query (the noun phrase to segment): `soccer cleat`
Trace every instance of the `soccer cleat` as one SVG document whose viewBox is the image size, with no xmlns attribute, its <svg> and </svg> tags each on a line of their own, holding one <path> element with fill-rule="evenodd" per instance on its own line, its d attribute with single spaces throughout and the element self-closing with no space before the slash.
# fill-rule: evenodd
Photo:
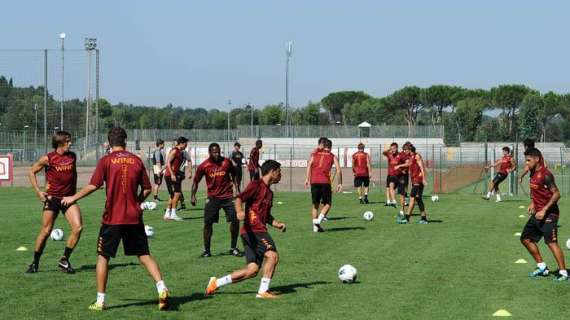
<svg viewBox="0 0 570 320">
<path fill-rule="evenodd" d="M 325 215 L 322 220 L 322 221 L 327 222 L 328 220 L 328 219 Z"/>
<path fill-rule="evenodd" d="M 175 221 L 183 221 L 183 218 L 179 217 L 176 213 L 174 213 L 170 215 L 169 219 Z"/>
<path fill-rule="evenodd" d="M 170 306 L 169 301 L 169 295 L 170 297 L 169 291 L 168 289 L 164 289 L 159 295 L 158 303 L 158 307 L 159 311 L 167 310 Z"/>
<path fill-rule="evenodd" d="M 107 307 L 104 303 L 98 303 L 96 302 L 92 304 L 88 307 L 89 310 L 96 311 L 102 311 L 108 308 Z"/>
<path fill-rule="evenodd" d="M 387 207 L 390 205 L 387 201 L 384 206 Z"/>
<path fill-rule="evenodd" d="M 209 280 L 208 284 L 205 291 L 205 296 L 210 296 L 214 295 L 214 294 L 217 289 L 217 278 L 215 277 L 211 277 Z"/>
<path fill-rule="evenodd" d="M 60 269 L 62 271 L 69 274 L 74 274 L 75 272 L 70 263 L 66 258 L 63 258 L 59 260 L 58 266 Z"/>
<path fill-rule="evenodd" d="M 362 204 L 364 204 L 364 200 L 363 199 L 359 199 L 359 203 Z"/>
<path fill-rule="evenodd" d="M 269 291 L 267 291 L 260 293 L 256 294 L 256 298 L 261 299 L 265 299 L 269 300 L 271 299 L 275 299 L 279 297 L 278 295 L 273 293 Z"/>
<path fill-rule="evenodd" d="M 366 194 L 364 198 L 364 203 L 367 204 L 369 204 L 368 196 Z"/>
<path fill-rule="evenodd" d="M 27 270 L 26 273 L 37 273 L 39 268 L 39 266 L 37 264 L 33 263 L 29 265 Z"/>
<path fill-rule="evenodd" d="M 554 279 L 555 282 L 561 282 L 566 281 L 568 280 L 568 276 L 567 275 L 563 275 L 558 272 Z"/>
<path fill-rule="evenodd" d="M 201 255 L 200 257 L 203 258 L 208 258 L 212 256 L 210 251 L 204 251 Z"/>
<path fill-rule="evenodd" d="M 243 255 L 238 248 L 232 248 L 229 250 L 229 254 L 235 257 L 242 257 Z"/>
<path fill-rule="evenodd" d="M 533 278 L 540 277 L 547 277 L 549 274 L 549 268 L 541 269 L 537 267 L 534 271 L 529 274 L 529 277 Z"/>
<path fill-rule="evenodd" d="M 421 224 L 425 224 L 423 225 L 429 224 L 428 220 L 421 219 L 418 223 Z"/>
<path fill-rule="evenodd" d="M 484 200 L 488 200 L 486 201 L 490 200 L 490 198 L 485 196 L 482 196 L 483 201 Z"/>
<path fill-rule="evenodd" d="M 319 225 L 321 224 L 314 224 L 313 227 L 313 231 L 318 233 L 319 232 L 324 232 L 324 229 Z"/>
<path fill-rule="evenodd" d="M 180 210 L 186 210 L 186 206 L 185 203 L 181 203 L 179 211 Z"/>
<path fill-rule="evenodd" d="M 161 202 L 162 200 L 160 198 L 156 197 L 154 197 L 154 201 L 157 202 Z"/>
<path fill-rule="evenodd" d="M 166 221 L 170 220 L 170 213 L 166 212 L 165 213 L 163 216 L 163 220 Z"/>
<path fill-rule="evenodd" d="M 397 220 L 397 224 L 406 224 L 409 222 L 404 218 L 402 219 L 398 218 Z"/>
</svg>

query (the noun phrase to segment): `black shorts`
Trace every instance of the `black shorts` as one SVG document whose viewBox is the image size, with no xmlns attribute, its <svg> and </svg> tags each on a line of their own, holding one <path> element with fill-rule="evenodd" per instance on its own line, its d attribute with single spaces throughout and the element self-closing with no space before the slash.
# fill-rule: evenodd
<svg viewBox="0 0 570 320">
<path fill-rule="evenodd" d="M 164 175 L 161 175 L 153 174 L 154 178 L 154 182 L 156 185 L 160 185 L 162 184 L 163 176 Z"/>
<path fill-rule="evenodd" d="M 243 171 L 241 167 L 236 167 L 235 176 L 236 174 L 236 179 L 240 181 L 242 180 L 243 175 Z"/>
<path fill-rule="evenodd" d="M 546 217 L 542 220 L 537 220 L 533 214 L 529 219 L 523 229 L 520 239 L 522 240 L 529 239 L 535 242 L 539 242 L 543 236 L 545 243 L 552 243 L 557 242 L 557 229 L 558 231 L 557 219 L 553 219 L 549 217 Z"/>
<path fill-rule="evenodd" d="M 424 186 L 423 184 L 412 184 L 412 187 L 410 196 L 416 198 L 422 198 L 423 194 Z"/>
<path fill-rule="evenodd" d="M 408 187 L 409 181 L 409 174 L 405 174 L 399 177 L 398 188 L 398 194 L 402 195 L 404 196 Z"/>
<path fill-rule="evenodd" d="M 493 178 L 492 182 L 497 186 L 507 178 L 507 174 L 499 172 L 500 173 L 496 173 L 495 177 Z"/>
<path fill-rule="evenodd" d="M 311 184 L 312 203 L 316 206 L 322 203 L 324 205 L 328 205 L 332 204 L 332 189 L 331 184 Z"/>
<path fill-rule="evenodd" d="M 238 222 L 234 204 L 231 198 L 223 199 L 219 199 L 212 197 L 208 197 L 206 204 L 204 208 L 204 224 L 208 225 L 219 222 L 219 215 L 220 209 L 223 209 L 226 215 L 226 222 Z"/>
<path fill-rule="evenodd" d="M 259 174 L 259 170 L 255 171 L 249 171 L 250 176 L 250 180 L 259 180 L 260 178 Z"/>
<path fill-rule="evenodd" d="M 62 198 L 50 196 L 48 196 L 48 197 L 44 203 L 43 208 L 44 211 L 51 211 L 58 216 L 59 212 L 60 212 L 64 214 L 66 213 L 70 206 L 65 206 L 61 204 L 61 202 Z"/>
<path fill-rule="evenodd" d="M 177 174 L 175 183 L 174 180 L 173 182 L 170 176 L 165 176 L 166 185 L 169 193 L 171 197 L 173 197 L 175 192 L 176 193 L 181 193 L 182 187 L 182 182 L 184 178 L 185 178 L 183 174 Z"/>
<path fill-rule="evenodd" d="M 354 187 L 357 188 L 363 186 L 365 187 L 369 187 L 370 182 L 370 178 L 368 177 L 356 177 L 358 176 L 354 177 Z"/>
<path fill-rule="evenodd" d="M 273 240 L 271 236 L 266 232 L 261 233 L 246 233 L 241 235 L 242 240 L 244 247 L 244 251 L 245 255 L 246 263 L 255 263 L 259 266 L 261 266 L 263 262 L 265 253 L 268 251 L 273 251 L 277 252 L 277 249 Z"/>
<path fill-rule="evenodd" d="M 396 176 L 388 175 L 386 179 L 386 188 L 389 188 L 390 184 L 390 183 L 394 183 L 394 188 L 398 188 L 400 179 Z"/>
<path fill-rule="evenodd" d="M 121 225 L 110 225 L 102 224 L 100 230 L 97 245 L 97 254 L 107 257 L 115 257 L 119 244 L 122 239 L 125 256 L 130 256 L 134 255 L 139 256 L 150 254 L 149 249 L 147 236 L 146 236 L 144 224 L 140 223 L 140 224 L 129 225 L 125 224 Z"/>
</svg>

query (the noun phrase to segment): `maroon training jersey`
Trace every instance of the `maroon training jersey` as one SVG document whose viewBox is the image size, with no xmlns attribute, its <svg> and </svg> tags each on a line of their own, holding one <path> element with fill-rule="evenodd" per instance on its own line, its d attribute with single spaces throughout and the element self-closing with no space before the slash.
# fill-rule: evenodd
<svg viewBox="0 0 570 320">
<path fill-rule="evenodd" d="M 273 218 L 271 215 L 272 202 L 273 198 L 273 193 L 269 187 L 261 180 L 254 180 L 249 183 L 245 190 L 237 196 L 245 203 L 245 219 L 240 233 L 243 234 L 250 232 L 257 233 L 267 232 L 267 224 L 272 222 Z"/>
<path fill-rule="evenodd" d="M 388 161 L 388 175 L 391 176 L 399 176 L 401 172 L 397 169 L 395 168 L 399 163 L 400 165 L 400 160 L 399 153 L 393 153 L 389 151 L 384 153 L 384 156 L 386 156 Z"/>
<path fill-rule="evenodd" d="M 549 202 L 553 195 L 551 188 L 556 187 L 554 176 L 552 174 L 547 168 L 543 167 L 531 173 L 531 177 L 530 179 L 529 186 L 531 194 L 531 198 L 536 212 L 542 210 L 548 202 Z M 551 218 L 558 218 L 559 214 L 559 209 L 556 203 L 548 210 L 547 216 Z"/>
<path fill-rule="evenodd" d="M 251 150 L 250 155 L 250 160 L 248 164 L 248 170 L 251 171 L 255 171 L 259 166 L 259 149 L 256 147 L 255 147 Z"/>
<path fill-rule="evenodd" d="M 143 163 L 141 159 L 133 153 L 126 151 L 116 151 L 103 157 L 99 162 L 91 179 L 90 184 L 99 188 L 104 184 L 106 185 L 106 200 L 102 223 L 111 225 L 126 224 L 137 224 L 142 223 L 142 210 L 138 198 L 140 186 L 144 190 L 150 190 L 151 186 L 150 181 Z"/>
<path fill-rule="evenodd" d="M 418 162 L 416 158 L 416 156 L 419 154 L 415 153 L 411 153 L 410 156 L 410 165 L 409 170 L 411 178 L 412 184 L 423 184 L 424 177 L 423 176 Z"/>
<path fill-rule="evenodd" d="M 313 161 L 310 168 L 311 172 L 310 184 L 330 184 L 330 173 L 332 166 L 334 163 L 334 155 L 330 151 L 326 150 L 322 150 L 317 152 L 313 153 Z"/>
<path fill-rule="evenodd" d="M 179 170 L 184 160 L 182 151 L 178 148 L 175 147 L 170 151 L 174 153 L 174 156 L 170 164 L 172 172 L 176 174 Z M 171 176 L 171 172 L 169 170 L 165 170 L 165 176 Z"/>
<path fill-rule="evenodd" d="M 353 172 L 355 177 L 369 177 L 368 162 L 368 155 L 366 152 L 362 151 L 358 151 L 352 155 L 352 160 Z"/>
<path fill-rule="evenodd" d="M 398 154 L 399 164 L 404 164 L 408 161 L 407 160 L 411 159 L 411 155 L 405 152 L 401 152 L 399 153 Z M 408 174 L 409 172 L 409 168 L 407 167 L 401 167 L 399 170 L 399 176 Z"/>
<path fill-rule="evenodd" d="M 508 174 L 508 172 L 507 170 L 511 168 L 512 164 L 512 157 L 510 156 L 503 156 L 499 167 L 498 173 Z"/>
<path fill-rule="evenodd" d="M 232 178 L 235 174 L 235 168 L 229 159 L 221 157 L 219 162 L 215 162 L 209 158 L 205 159 L 198 167 L 194 179 L 194 183 L 199 183 L 204 175 L 206 177 L 207 191 L 208 196 L 220 199 L 227 199 L 233 197 L 233 183 Z"/>
<path fill-rule="evenodd" d="M 48 165 L 45 170 L 47 183 L 46 188 L 47 195 L 60 198 L 62 197 L 74 195 L 76 192 L 77 177 L 76 166 L 76 155 L 72 152 L 66 152 L 61 155 L 54 151 L 47 154 L 48 160 Z"/>
</svg>

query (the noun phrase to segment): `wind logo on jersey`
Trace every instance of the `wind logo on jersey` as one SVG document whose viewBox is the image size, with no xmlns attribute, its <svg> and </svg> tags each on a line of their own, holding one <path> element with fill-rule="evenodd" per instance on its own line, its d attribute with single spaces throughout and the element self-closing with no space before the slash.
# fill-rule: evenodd
<svg viewBox="0 0 570 320">
<path fill-rule="evenodd" d="M 111 159 L 111 163 L 114 164 L 135 164 L 135 159 L 133 158 L 127 157 L 123 157 L 125 158 L 115 158 Z"/>
<path fill-rule="evenodd" d="M 72 171 L 74 167 L 73 164 L 69 164 L 71 165 L 58 165 L 54 166 L 54 167 L 57 172 Z"/>
</svg>

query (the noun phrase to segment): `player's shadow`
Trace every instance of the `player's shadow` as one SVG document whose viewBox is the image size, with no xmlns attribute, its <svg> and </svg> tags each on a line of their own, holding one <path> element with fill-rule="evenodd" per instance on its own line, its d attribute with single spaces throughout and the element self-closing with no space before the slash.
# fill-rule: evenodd
<svg viewBox="0 0 570 320">
<path fill-rule="evenodd" d="M 367 228 L 361 227 L 340 227 L 338 228 L 333 228 L 327 229 L 324 231 L 329 232 L 336 232 L 347 231 L 360 230 L 364 230 Z"/>
<path fill-rule="evenodd" d="M 428 220 L 428 221 L 430 224 L 433 223 L 443 223 L 443 220 L 430 220 L 432 219 Z"/>
<path fill-rule="evenodd" d="M 178 311 L 180 306 L 189 302 L 207 299 L 203 293 L 192 293 L 194 294 L 183 296 L 174 296 L 170 297 L 170 307 L 167 311 Z M 131 307 L 135 306 L 139 306 L 156 305 L 157 303 L 157 299 L 148 300 L 126 299 L 124 300 L 129 301 L 134 301 L 122 304 L 109 306 L 108 309 L 114 309 Z"/>
<path fill-rule="evenodd" d="M 287 294 L 296 293 L 298 288 L 311 289 L 315 286 L 326 285 L 330 284 L 332 282 L 322 281 L 312 281 L 314 282 L 297 283 L 280 286 L 275 287 L 271 287 L 271 291 L 276 293 L 280 295 Z M 243 295 L 256 294 L 256 291 L 241 291 L 239 292 L 218 292 L 215 294 L 226 295 Z"/>
<path fill-rule="evenodd" d="M 333 221 L 342 220 L 349 219 L 349 217 L 342 216 L 340 217 L 332 217 L 328 218 L 328 220 Z"/>
<path fill-rule="evenodd" d="M 368 205 L 369 204 L 385 204 L 385 201 L 369 201 Z"/>
<path fill-rule="evenodd" d="M 181 219 L 186 220 L 192 220 L 199 219 L 203 219 L 203 216 L 194 216 L 190 217 L 184 217 Z"/>
<path fill-rule="evenodd" d="M 128 262 L 130 263 L 124 263 L 110 264 L 108 265 L 108 269 L 110 270 L 121 267 L 135 266 L 139 266 L 141 264 L 133 262 Z M 96 266 L 95 264 L 91 264 L 89 265 L 83 265 L 78 269 L 75 270 L 79 272 L 82 271 L 96 270 Z"/>
</svg>

